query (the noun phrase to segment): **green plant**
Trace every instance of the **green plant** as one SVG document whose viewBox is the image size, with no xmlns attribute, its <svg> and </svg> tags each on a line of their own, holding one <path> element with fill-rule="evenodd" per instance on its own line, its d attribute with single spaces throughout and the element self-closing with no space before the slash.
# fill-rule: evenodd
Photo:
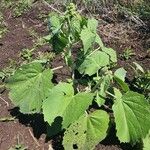
<svg viewBox="0 0 150 150">
<path fill-rule="evenodd" d="M 150 72 L 149 70 L 145 71 L 144 70 L 138 63 L 134 62 L 133 61 L 134 66 L 131 66 L 134 71 L 134 78 L 132 82 L 132 85 L 136 88 L 142 93 L 146 95 L 148 98 L 150 95 L 149 96 L 150 91 Z"/>
<path fill-rule="evenodd" d="M 19 138 L 19 134 L 17 137 L 17 144 L 13 147 L 9 148 L 9 150 L 27 150 L 27 146 L 26 148 L 22 143 L 21 145 Z"/>
<path fill-rule="evenodd" d="M 22 145 L 15 145 L 15 147 L 13 148 L 8 149 L 10 150 L 27 150 L 27 148 Z"/>
<path fill-rule="evenodd" d="M 16 63 L 14 60 L 10 60 L 9 65 L 9 66 L 1 70 L 0 71 L 0 80 L 3 80 L 11 76 L 11 74 L 12 76 L 14 72 L 15 72 L 17 64 Z"/>
<path fill-rule="evenodd" d="M 128 48 L 124 50 L 123 54 L 121 54 L 121 57 L 126 60 L 129 60 L 132 56 L 136 55 L 135 54 L 131 48 Z"/>
<path fill-rule="evenodd" d="M 53 73 L 56 69 L 56 68 L 51 69 L 47 64 L 39 61 L 35 61 L 21 66 L 7 81 L 6 85 L 10 90 L 9 97 L 14 104 L 14 105 L 19 107 L 21 112 L 26 114 L 43 113 L 45 121 L 53 128 L 55 124 L 55 135 L 56 134 L 64 130 L 63 145 L 66 150 L 76 149 L 91 150 L 101 141 L 106 137 L 108 131 L 109 125 L 115 123 L 117 132 L 116 134 L 120 142 L 130 142 L 134 144 L 145 138 L 149 131 L 150 117 L 149 103 L 145 99 L 144 95 L 131 91 L 128 85 L 125 81 L 126 74 L 126 70 L 122 68 L 117 69 L 114 73 L 111 69 L 117 62 L 116 52 L 111 48 L 106 48 L 97 32 L 98 21 L 93 18 L 86 18 L 81 16 L 77 11 L 75 5 L 71 3 L 64 14 L 58 14 L 54 13 L 49 15 L 49 28 L 51 32 L 45 39 L 52 45 L 54 54 L 61 54 L 66 64 L 69 68 L 71 75 L 69 79 L 66 79 L 66 82 L 60 82 L 55 85 L 52 83 Z M 76 77 L 75 71 L 80 72 L 80 77 Z M 74 57 L 73 49 L 76 49 L 77 57 Z M 93 102 L 98 106 L 94 108 Z M 80 48 L 75 47 L 80 43 Z M 82 89 L 77 88 L 82 85 Z"/>
<path fill-rule="evenodd" d="M 30 8 L 31 8 L 32 4 L 34 1 L 35 0 L 19 0 L 15 5 L 14 10 L 13 8 L 14 15 L 15 17 L 19 17 L 20 16 L 26 11 Z"/>
<path fill-rule="evenodd" d="M 28 61 L 28 62 L 32 61 L 33 53 L 33 52 L 35 49 L 34 48 L 30 49 L 26 48 L 28 49 L 22 49 L 21 53 L 20 54 L 20 55 L 23 59 Z"/>
<path fill-rule="evenodd" d="M 11 7 L 13 4 L 12 0 L 1 0 L 1 6 L 0 6 L 2 9 Z"/>
<path fill-rule="evenodd" d="M 0 40 L 2 38 L 4 34 L 8 31 L 4 23 L 4 20 L 3 15 L 0 11 Z"/>
<path fill-rule="evenodd" d="M 31 37 L 32 36 L 34 39 L 33 43 L 34 42 L 33 48 L 37 48 L 46 44 L 44 37 L 40 37 L 36 31 L 32 28 L 31 28 L 28 30 Z"/>
<path fill-rule="evenodd" d="M 55 57 L 55 53 L 51 52 L 39 52 L 38 55 L 39 55 L 37 59 L 38 60 L 45 63 L 46 64 L 47 63 L 51 63 L 51 62 Z"/>
</svg>

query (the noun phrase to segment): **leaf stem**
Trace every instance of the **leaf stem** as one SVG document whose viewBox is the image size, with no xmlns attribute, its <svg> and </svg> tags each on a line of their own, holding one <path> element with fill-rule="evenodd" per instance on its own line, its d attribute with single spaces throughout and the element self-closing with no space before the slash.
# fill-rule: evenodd
<svg viewBox="0 0 150 150">
<path fill-rule="evenodd" d="M 107 91 L 106 92 L 106 93 L 116 99 L 116 96 L 113 94 Z"/>
<path fill-rule="evenodd" d="M 100 49 L 102 47 L 98 47 L 98 48 L 91 52 L 87 57 L 91 56 L 91 55 Z"/>
</svg>

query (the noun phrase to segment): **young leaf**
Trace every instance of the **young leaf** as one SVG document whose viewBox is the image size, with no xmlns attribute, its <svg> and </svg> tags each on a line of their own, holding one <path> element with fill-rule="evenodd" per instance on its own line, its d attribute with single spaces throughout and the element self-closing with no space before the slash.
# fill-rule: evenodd
<svg viewBox="0 0 150 150">
<path fill-rule="evenodd" d="M 93 98 L 93 94 L 89 93 L 82 92 L 75 95 L 74 94 L 72 85 L 67 83 L 60 83 L 52 89 L 48 97 L 43 103 L 43 108 L 44 120 L 46 121 L 51 125 L 55 118 L 58 117 L 62 117 L 62 128 L 67 128 L 68 126 L 69 125 L 76 120 L 82 115 L 92 102 Z"/>
<path fill-rule="evenodd" d="M 56 54 L 58 54 L 63 51 L 66 46 L 68 43 L 68 38 L 62 33 L 58 34 L 56 34 L 52 37 L 50 42 L 52 43 L 53 49 Z"/>
<path fill-rule="evenodd" d="M 127 71 L 123 68 L 121 68 L 117 69 L 114 73 L 114 75 L 120 79 L 124 82 L 125 80 L 126 75 Z"/>
<path fill-rule="evenodd" d="M 115 63 L 117 62 L 117 58 L 116 51 L 111 48 L 108 48 L 103 46 L 102 49 L 102 51 L 106 53 L 110 56 L 110 60 Z"/>
<path fill-rule="evenodd" d="M 115 102 L 112 108 L 114 112 L 115 121 L 116 125 L 117 135 L 120 141 L 123 142 L 130 142 L 130 141 L 134 143 L 141 139 L 142 138 L 144 138 L 148 132 L 150 128 L 150 114 L 149 105 L 146 101 L 143 95 L 139 94 L 135 92 L 129 91 L 123 95 L 121 93 L 118 89 L 114 89 L 115 94 L 116 98 Z"/>
<path fill-rule="evenodd" d="M 41 111 L 42 101 L 47 97 L 50 90 L 53 86 L 53 85 L 51 81 L 53 74 L 51 70 L 49 69 L 45 69 L 45 71 L 40 63 L 31 63 L 22 66 L 17 70 L 16 71 L 13 76 L 10 77 L 8 81 L 7 86 L 10 90 L 9 96 L 12 101 L 15 105 L 20 107 L 20 111 L 23 113 L 38 113 Z"/>
<path fill-rule="evenodd" d="M 78 33 L 78 35 L 81 31 L 81 23 L 79 19 L 75 17 L 73 17 L 70 23 L 71 23 L 71 29 L 73 32 L 75 36 L 75 33 Z"/>
<path fill-rule="evenodd" d="M 98 110 L 94 112 L 88 115 L 89 114 L 85 114 L 82 116 L 67 129 L 64 136 L 63 141 L 63 145 L 66 150 L 73 150 L 75 145 L 79 150 L 89 150 L 94 149 L 95 146 L 106 137 L 107 133 L 106 134 L 108 127 L 109 120 L 109 116 L 105 111 L 99 110 Z"/>
<path fill-rule="evenodd" d="M 95 43 L 96 41 L 97 45 L 98 43 L 101 48 L 105 46 L 104 45 L 99 35 L 97 33 L 96 36 Z"/>
<path fill-rule="evenodd" d="M 140 72 L 144 73 L 144 68 L 143 70 L 142 66 L 135 62 L 132 63 L 136 66 L 136 69 L 142 71 Z"/>
<path fill-rule="evenodd" d="M 99 106 L 103 105 L 105 103 L 106 93 L 107 89 L 109 88 L 112 77 L 109 75 L 105 75 L 107 76 L 102 77 L 102 81 L 100 87 L 100 89 L 97 93 L 95 101 L 96 101 Z"/>
<path fill-rule="evenodd" d="M 90 20 L 89 18 L 87 24 L 88 30 L 89 28 L 91 32 L 92 31 L 94 33 L 96 33 L 96 30 L 98 25 L 98 21 L 96 19 L 92 18 Z"/>
<path fill-rule="evenodd" d="M 91 31 L 89 30 L 91 29 L 85 28 L 83 29 L 82 30 L 80 36 L 81 39 L 83 44 L 84 53 L 86 54 L 89 48 L 91 48 L 91 47 L 93 44 L 95 40 L 96 35 L 94 35 L 96 34 Z"/>
<path fill-rule="evenodd" d="M 114 80 L 118 83 L 124 92 L 126 92 L 130 90 L 128 84 L 127 83 L 123 81 L 119 78 L 116 76 L 114 76 Z"/>
<path fill-rule="evenodd" d="M 54 13 L 50 13 L 52 14 L 49 14 L 49 18 L 48 22 L 49 24 L 49 28 L 52 32 L 53 34 L 57 34 L 61 27 L 61 18 L 58 14 Z"/>
<path fill-rule="evenodd" d="M 109 65 L 109 57 L 105 52 L 97 51 L 95 52 L 89 56 L 87 56 L 83 62 L 79 67 L 78 69 L 81 74 L 86 74 L 90 75 L 90 76 L 94 74 L 102 67 Z"/>
</svg>

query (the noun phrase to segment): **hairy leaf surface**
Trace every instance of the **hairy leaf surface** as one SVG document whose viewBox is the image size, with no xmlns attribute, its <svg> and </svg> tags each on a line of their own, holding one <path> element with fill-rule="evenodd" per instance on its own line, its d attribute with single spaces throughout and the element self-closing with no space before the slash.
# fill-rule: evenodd
<svg viewBox="0 0 150 150">
<path fill-rule="evenodd" d="M 86 74 L 90 75 L 90 76 L 94 74 L 102 67 L 109 65 L 109 57 L 105 52 L 97 51 L 95 52 L 89 56 L 88 55 L 78 69 L 81 74 Z"/>
<path fill-rule="evenodd" d="M 143 95 L 139 94 L 135 92 L 129 91 L 126 94 L 122 95 L 121 93 L 118 89 L 114 89 L 116 98 L 113 108 L 116 126 L 117 131 L 117 135 L 120 141 L 123 142 L 136 142 L 140 139 L 145 137 L 148 132 L 150 128 L 150 114 L 149 105 L 146 101 Z"/>
<path fill-rule="evenodd" d="M 47 97 L 50 90 L 53 86 L 53 85 L 51 81 L 53 74 L 51 70 L 49 69 L 43 69 L 42 65 L 39 63 L 32 63 L 24 65 L 22 67 L 17 70 L 16 71 L 13 76 L 10 77 L 8 81 L 7 86 L 10 90 L 9 96 L 12 101 L 15 105 L 20 107 L 20 111 L 23 113 L 38 113 L 41 111 L 42 101 Z"/>
<path fill-rule="evenodd" d="M 58 117 L 62 117 L 62 128 L 64 128 L 68 127 L 68 125 L 76 120 L 82 115 L 92 102 L 93 98 L 93 94 L 89 93 L 82 92 L 75 95 L 74 94 L 73 88 L 71 84 L 65 83 L 60 83 L 52 89 L 48 97 L 43 103 L 43 108 L 44 120 L 48 122 L 51 125 L 55 118 Z"/>
</svg>

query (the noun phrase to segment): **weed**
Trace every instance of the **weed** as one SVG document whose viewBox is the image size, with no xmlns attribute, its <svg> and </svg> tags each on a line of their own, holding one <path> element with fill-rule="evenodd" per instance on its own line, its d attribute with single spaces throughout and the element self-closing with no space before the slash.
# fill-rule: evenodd
<svg viewBox="0 0 150 150">
<path fill-rule="evenodd" d="M 38 55 L 39 55 L 37 59 L 45 63 L 50 63 L 55 57 L 55 53 L 51 52 L 39 52 Z"/>
<path fill-rule="evenodd" d="M 150 89 L 150 70 L 144 71 L 144 70 L 138 63 L 134 62 L 134 66 L 131 66 L 134 72 L 134 78 L 132 82 L 132 85 L 142 93 L 146 96 L 149 97 Z"/>
<path fill-rule="evenodd" d="M 34 42 L 33 48 L 36 48 L 42 46 L 46 44 L 46 42 L 44 38 L 39 36 L 37 32 L 32 28 L 31 27 L 28 31 L 31 37 L 32 36 L 34 39 L 33 43 Z"/>
<path fill-rule="evenodd" d="M 34 50 L 36 50 L 34 48 L 30 49 L 26 48 L 28 49 L 22 49 L 21 53 L 20 54 L 21 57 L 25 60 L 29 62 L 32 60 Z"/>
<path fill-rule="evenodd" d="M 27 150 L 27 146 L 26 148 L 23 144 L 20 144 L 19 133 L 17 136 L 17 144 L 13 147 L 12 147 L 7 150 Z"/>
<path fill-rule="evenodd" d="M 32 7 L 33 0 L 19 0 L 16 4 L 13 10 L 14 12 L 14 16 L 17 17 L 21 16 L 23 13 Z"/>
<path fill-rule="evenodd" d="M 8 31 L 4 23 L 4 20 L 3 15 L 0 11 L 0 40 L 4 35 L 4 34 Z"/>
<path fill-rule="evenodd" d="M 135 54 L 131 48 L 128 48 L 124 50 L 123 54 L 120 55 L 123 59 L 128 60 L 133 56 L 135 55 Z"/>
</svg>

